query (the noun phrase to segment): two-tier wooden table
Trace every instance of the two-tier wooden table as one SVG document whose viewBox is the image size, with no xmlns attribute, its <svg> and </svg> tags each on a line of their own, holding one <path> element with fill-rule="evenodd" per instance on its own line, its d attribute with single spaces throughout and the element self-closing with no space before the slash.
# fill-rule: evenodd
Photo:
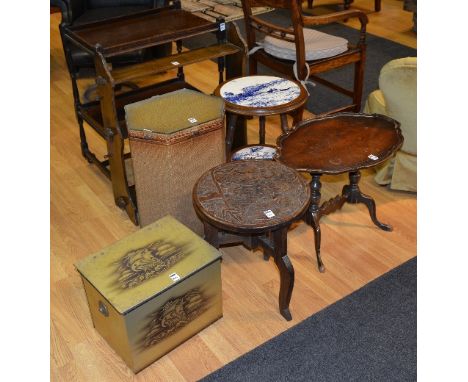
<svg viewBox="0 0 468 382">
<path fill-rule="evenodd" d="M 214 94 L 224 99 L 227 118 L 226 151 L 226 157 L 230 158 L 231 150 L 238 117 L 259 117 L 259 145 L 265 144 L 265 116 L 279 115 L 281 119 L 281 127 L 283 132 L 288 132 L 287 114 L 293 115 L 294 124 L 302 119 L 302 115 L 303 107 L 307 100 L 308 94 L 306 90 L 299 82 L 273 76 L 254 75 L 231 79 L 221 84 L 216 89 Z"/>
<path fill-rule="evenodd" d="M 340 113 L 332 115 L 299 122 L 291 132 L 282 135 L 277 139 L 278 151 L 277 158 L 282 162 L 299 171 L 308 172 L 313 176 L 310 184 L 311 192 L 311 203 L 306 215 L 306 222 L 314 228 L 315 247 L 318 265 L 321 272 L 325 270 L 320 254 L 321 234 L 319 221 L 321 217 L 341 208 L 345 202 L 350 203 L 363 203 L 367 206 L 373 223 L 385 231 L 391 231 L 392 227 L 382 223 L 377 219 L 375 201 L 369 196 L 362 193 L 359 188 L 360 170 L 372 167 L 383 162 L 393 155 L 401 146 L 403 142 L 403 137 L 397 121 L 382 115 L 371 115 L 352 113 Z M 320 177 L 324 174 L 335 175 L 349 172 L 350 183 L 344 186 L 341 194 L 327 201 L 320 205 L 321 193 L 321 186 Z"/>
<path fill-rule="evenodd" d="M 194 207 L 204 224 L 205 239 L 215 247 L 226 244 L 242 243 L 249 248 L 263 247 L 265 259 L 272 255 L 280 273 L 279 309 L 284 318 L 291 320 L 289 308 L 294 282 L 294 270 L 287 254 L 287 230 L 293 221 L 300 218 L 307 209 L 310 198 L 310 190 L 305 180 L 293 169 L 275 161 L 266 160 L 242 160 L 229 162 L 218 166 L 205 173 L 195 184 L 193 192 Z"/>
<path fill-rule="evenodd" d="M 90 163 L 94 163 L 111 180 L 115 202 L 121 208 L 125 210 L 134 223 L 138 224 L 138 214 L 136 197 L 134 187 L 128 183 L 124 160 L 130 157 L 130 153 L 124 154 L 124 140 L 128 137 L 124 108 L 128 104 L 183 88 L 196 89 L 185 81 L 184 66 L 205 60 L 218 59 L 219 83 L 225 80 L 224 71 L 227 63 L 226 77 L 230 78 L 242 75 L 244 57 L 242 44 L 237 45 L 226 41 L 240 42 L 233 24 L 229 29 L 221 18 L 212 23 L 180 8 L 180 1 L 174 1 L 173 5 L 98 22 L 61 28 L 62 38 L 94 56 L 97 90 L 100 101 L 81 103 L 75 70 L 70 69 L 76 114 L 79 126 L 82 154 Z M 129 52 L 175 41 L 178 52 L 172 55 L 129 66 L 114 69 L 109 62 L 109 58 Z M 121 85 L 143 77 L 147 78 L 177 68 L 177 76 L 172 79 L 122 93 L 116 94 L 116 89 Z M 107 142 L 107 154 L 105 160 L 100 160 L 89 149 L 83 124 L 84 120 Z M 213 45 L 182 52 L 182 40 L 209 32 L 216 33 L 217 43 Z M 66 43 L 65 53 L 69 69 L 74 65 Z"/>
</svg>

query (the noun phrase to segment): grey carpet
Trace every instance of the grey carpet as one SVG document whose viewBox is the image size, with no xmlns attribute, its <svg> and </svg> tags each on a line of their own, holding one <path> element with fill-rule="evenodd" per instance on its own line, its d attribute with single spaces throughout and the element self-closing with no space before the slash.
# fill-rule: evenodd
<svg viewBox="0 0 468 382">
<path fill-rule="evenodd" d="M 418 55 L 416 50 L 380 37 L 367 33 L 367 52 L 364 81 L 362 102 L 363 106 L 369 94 L 374 90 L 378 88 L 378 79 L 381 68 L 389 61 L 393 59 Z M 315 87 L 308 86 L 310 95 L 307 105 L 307 109 L 316 114 L 331 110 L 350 103 L 350 98 L 323 86 L 317 83 Z M 321 75 L 324 78 L 334 82 L 345 88 L 352 90 L 354 65 L 349 65 L 346 67 L 334 70 Z M 359 38 L 359 31 L 341 24 L 335 23 L 321 27 L 315 28 L 321 31 L 348 39 L 351 43 L 356 43 Z M 276 10 L 259 16 L 266 19 L 284 26 L 288 26 L 290 21 L 285 10 Z M 189 48 L 194 48 L 204 46 L 209 42 L 214 43 L 215 41 L 214 37 L 207 36 L 203 38 L 189 39 L 183 43 Z M 259 65 L 259 74 L 275 74 L 271 69 Z M 241 30 L 241 33 L 245 36 L 244 21 L 237 21 L 236 23 Z"/>
<path fill-rule="evenodd" d="M 204 378 L 202 382 L 217 381 L 328 381 L 332 382 L 347 381 L 416 381 L 416 334 L 417 262 L 415 258 L 394 269 L 341 300 L 308 318 L 290 329 Z"/>
</svg>

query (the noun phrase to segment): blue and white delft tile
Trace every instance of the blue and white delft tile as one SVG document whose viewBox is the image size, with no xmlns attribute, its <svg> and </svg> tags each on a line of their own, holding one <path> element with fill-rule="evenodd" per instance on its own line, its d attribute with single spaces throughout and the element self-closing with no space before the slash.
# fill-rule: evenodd
<svg viewBox="0 0 468 382">
<path fill-rule="evenodd" d="M 289 80 L 273 76 L 248 76 L 232 80 L 223 85 L 220 91 L 221 97 L 227 101 L 233 104 L 249 107 L 268 107 L 282 105 L 288 103 L 297 98 L 300 94 L 300 89 L 297 84 Z"/>
<path fill-rule="evenodd" d="M 257 159 L 272 160 L 277 150 L 273 147 L 265 146 L 258 146 L 252 146 L 241 149 L 237 151 L 233 154 L 231 159 L 234 161 L 238 160 Z"/>
</svg>

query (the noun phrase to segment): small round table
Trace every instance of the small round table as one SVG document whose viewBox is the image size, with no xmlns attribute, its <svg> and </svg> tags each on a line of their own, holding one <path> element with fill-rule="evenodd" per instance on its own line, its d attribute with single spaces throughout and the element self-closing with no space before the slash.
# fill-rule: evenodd
<svg viewBox="0 0 468 382">
<path fill-rule="evenodd" d="M 223 244 L 243 243 L 249 249 L 263 247 L 265 260 L 272 256 L 280 272 L 279 308 L 284 318 L 291 320 L 289 308 L 294 282 L 294 269 L 287 255 L 287 229 L 293 221 L 302 217 L 308 206 L 310 198 L 310 190 L 305 180 L 293 169 L 275 161 L 265 160 L 241 160 L 226 163 L 213 168 L 200 177 L 194 187 L 193 194 L 194 207 L 204 224 L 205 240 L 218 249 Z"/>
<path fill-rule="evenodd" d="M 399 149 L 403 142 L 403 136 L 399 127 L 400 123 L 388 117 L 375 114 L 371 115 L 355 113 L 338 113 L 333 115 L 303 121 L 296 125 L 292 131 L 282 135 L 277 140 L 278 150 L 277 159 L 299 171 L 309 172 L 313 176 L 310 184 L 311 192 L 311 203 L 305 216 L 306 222 L 313 227 L 317 261 L 320 272 L 325 270 L 320 254 L 321 234 L 319 222 L 320 218 L 341 208 L 345 202 L 350 203 L 363 203 L 367 206 L 373 223 L 378 227 L 386 231 L 391 231 L 392 227 L 377 221 L 375 201 L 369 196 L 362 193 L 358 185 L 360 178 L 360 169 L 373 167 L 385 161 Z M 342 193 L 320 205 L 321 193 L 321 186 L 320 177 L 324 174 L 335 175 L 349 172 L 349 184 L 343 187 Z"/>
<path fill-rule="evenodd" d="M 294 123 L 299 122 L 302 118 L 303 107 L 307 101 L 308 95 L 306 90 L 299 82 L 273 76 L 254 75 L 236 78 L 225 82 L 221 84 L 215 89 L 214 94 L 221 97 L 225 102 L 225 107 L 227 118 L 226 151 L 226 156 L 229 161 L 233 140 L 235 127 L 237 122 L 238 116 L 259 117 L 259 145 L 265 144 L 265 116 L 280 115 L 281 121 L 281 127 L 283 132 L 288 131 L 287 114 L 293 114 Z"/>
<path fill-rule="evenodd" d="M 276 155 L 276 146 L 269 145 L 263 144 L 265 145 L 259 145 L 254 144 L 250 145 L 247 145 L 239 148 L 232 152 L 231 157 L 231 161 L 240 160 L 254 159 L 261 160 L 273 160 Z"/>
</svg>

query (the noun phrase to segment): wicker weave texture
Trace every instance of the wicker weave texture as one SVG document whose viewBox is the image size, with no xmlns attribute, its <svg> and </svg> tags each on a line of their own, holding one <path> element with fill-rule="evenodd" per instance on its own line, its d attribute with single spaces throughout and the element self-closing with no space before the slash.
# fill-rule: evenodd
<svg viewBox="0 0 468 382">
<path fill-rule="evenodd" d="M 201 175 L 211 168 L 225 162 L 224 135 L 224 117 L 205 124 L 218 124 L 218 129 L 205 129 L 204 123 L 199 125 L 201 131 L 208 130 L 205 134 L 189 137 L 185 140 L 169 145 L 153 144 L 150 140 L 134 139 L 130 134 L 130 146 L 132 154 L 137 199 L 141 226 L 145 226 L 166 215 L 170 214 L 201 236 L 203 232 L 203 225 L 195 213 L 192 202 L 192 194 L 193 186 Z"/>
</svg>

